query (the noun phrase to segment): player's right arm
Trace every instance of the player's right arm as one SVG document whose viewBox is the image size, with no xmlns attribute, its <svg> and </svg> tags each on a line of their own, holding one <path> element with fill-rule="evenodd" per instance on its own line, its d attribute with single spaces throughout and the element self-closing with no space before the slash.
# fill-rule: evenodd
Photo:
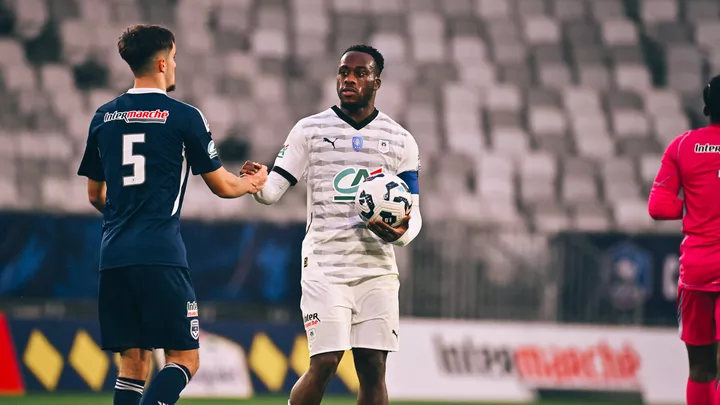
<svg viewBox="0 0 720 405">
<path fill-rule="evenodd" d="M 262 189 L 267 178 L 267 167 L 263 167 L 255 174 L 247 176 L 237 176 L 229 172 L 222 166 L 206 120 L 202 113 L 194 108 L 188 115 L 189 121 L 188 130 L 184 132 L 184 140 L 186 156 L 194 175 L 201 175 L 209 189 L 216 195 L 222 198 L 237 198 L 249 193 L 256 193 Z"/>
<path fill-rule="evenodd" d="M 298 181 L 304 175 L 308 165 L 308 151 L 307 142 L 305 138 L 302 124 L 299 121 L 292 129 L 275 161 L 271 172 L 263 190 L 253 195 L 254 199 L 260 203 L 266 205 L 270 205 L 276 203 L 290 186 L 294 186 Z"/>
<path fill-rule="evenodd" d="M 98 127 L 102 124 L 102 113 L 96 113 L 91 122 L 85 149 L 81 163 L 77 173 L 79 176 L 83 176 L 87 178 L 87 189 L 88 199 L 91 205 L 101 213 L 103 213 L 106 201 L 106 189 L 105 176 L 98 147 L 97 136 Z"/>
<path fill-rule="evenodd" d="M 684 136 L 680 136 L 671 142 L 665 151 L 663 155 L 660 168 L 657 174 L 651 190 L 648 201 L 648 211 L 650 216 L 656 220 L 677 220 L 682 219 L 683 213 L 683 200 L 678 196 L 682 185 L 677 158 L 680 144 Z"/>
</svg>

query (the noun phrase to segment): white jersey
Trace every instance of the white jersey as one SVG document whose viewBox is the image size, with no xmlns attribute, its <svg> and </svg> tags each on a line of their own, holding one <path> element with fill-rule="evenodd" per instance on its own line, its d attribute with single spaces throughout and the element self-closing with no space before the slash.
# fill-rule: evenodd
<svg viewBox="0 0 720 405">
<path fill-rule="evenodd" d="M 355 194 L 360 183 L 369 175 L 379 172 L 397 174 L 420 169 L 418 145 L 410 133 L 386 115 L 377 111 L 361 123 L 356 123 L 337 107 L 333 107 L 318 114 L 301 119 L 293 128 L 276 159 L 274 170 L 294 184 L 301 178 L 306 178 L 308 190 L 307 231 L 302 245 L 303 279 L 314 279 L 337 283 L 352 283 L 363 278 L 398 273 L 392 244 L 386 243 L 366 228 L 354 206 Z"/>
</svg>

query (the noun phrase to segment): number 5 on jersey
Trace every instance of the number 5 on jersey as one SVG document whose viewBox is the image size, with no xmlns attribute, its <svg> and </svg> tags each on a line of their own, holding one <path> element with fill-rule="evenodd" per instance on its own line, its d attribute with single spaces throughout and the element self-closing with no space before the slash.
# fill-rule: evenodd
<svg viewBox="0 0 720 405">
<path fill-rule="evenodd" d="M 144 183 L 146 178 L 145 169 L 146 161 L 143 155 L 133 153 L 133 148 L 135 143 L 145 143 L 145 133 L 141 133 L 137 134 L 127 134 L 123 135 L 123 141 L 122 166 L 133 165 L 133 175 L 123 177 L 123 187 L 139 185 Z"/>
</svg>

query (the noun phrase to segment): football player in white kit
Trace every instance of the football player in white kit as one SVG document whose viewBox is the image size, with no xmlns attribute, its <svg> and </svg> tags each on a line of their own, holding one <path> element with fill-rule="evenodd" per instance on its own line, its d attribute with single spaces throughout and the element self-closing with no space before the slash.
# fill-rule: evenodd
<svg viewBox="0 0 720 405">
<path fill-rule="evenodd" d="M 374 107 L 375 93 L 380 88 L 384 59 L 376 49 L 365 45 L 356 45 L 347 49 L 341 59 L 337 74 L 337 91 L 341 104 L 300 120 L 292 129 L 277 157 L 264 189 L 253 197 L 259 202 L 268 205 L 277 202 L 286 190 L 301 178 L 306 178 L 308 189 L 308 207 L 307 230 L 302 247 L 301 307 L 311 359 L 309 369 L 292 388 L 289 404 L 294 405 L 319 405 L 326 388 L 346 350 L 352 349 L 359 382 L 358 404 L 379 405 L 388 403 L 385 375 L 387 352 L 399 350 L 399 281 L 393 246 L 405 246 L 417 236 L 421 228 L 418 179 L 420 167 L 417 143 L 409 132 Z M 413 205 L 410 215 L 400 226 L 393 228 L 379 221 L 366 224 L 362 222 L 354 206 L 354 198 L 359 184 L 368 176 L 380 172 L 396 174 L 407 183 L 413 196 Z M 256 169 L 248 162 L 241 172 L 250 174 Z"/>
</svg>

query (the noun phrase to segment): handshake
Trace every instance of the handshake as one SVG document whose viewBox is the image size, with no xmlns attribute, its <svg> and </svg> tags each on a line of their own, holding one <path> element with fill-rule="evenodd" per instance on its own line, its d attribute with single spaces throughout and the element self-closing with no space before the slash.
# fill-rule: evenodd
<svg viewBox="0 0 720 405">
<path fill-rule="evenodd" d="M 268 177 L 268 167 L 256 162 L 246 161 L 240 171 L 240 177 L 248 182 L 249 189 L 248 194 L 255 194 L 263 189 Z"/>
</svg>

